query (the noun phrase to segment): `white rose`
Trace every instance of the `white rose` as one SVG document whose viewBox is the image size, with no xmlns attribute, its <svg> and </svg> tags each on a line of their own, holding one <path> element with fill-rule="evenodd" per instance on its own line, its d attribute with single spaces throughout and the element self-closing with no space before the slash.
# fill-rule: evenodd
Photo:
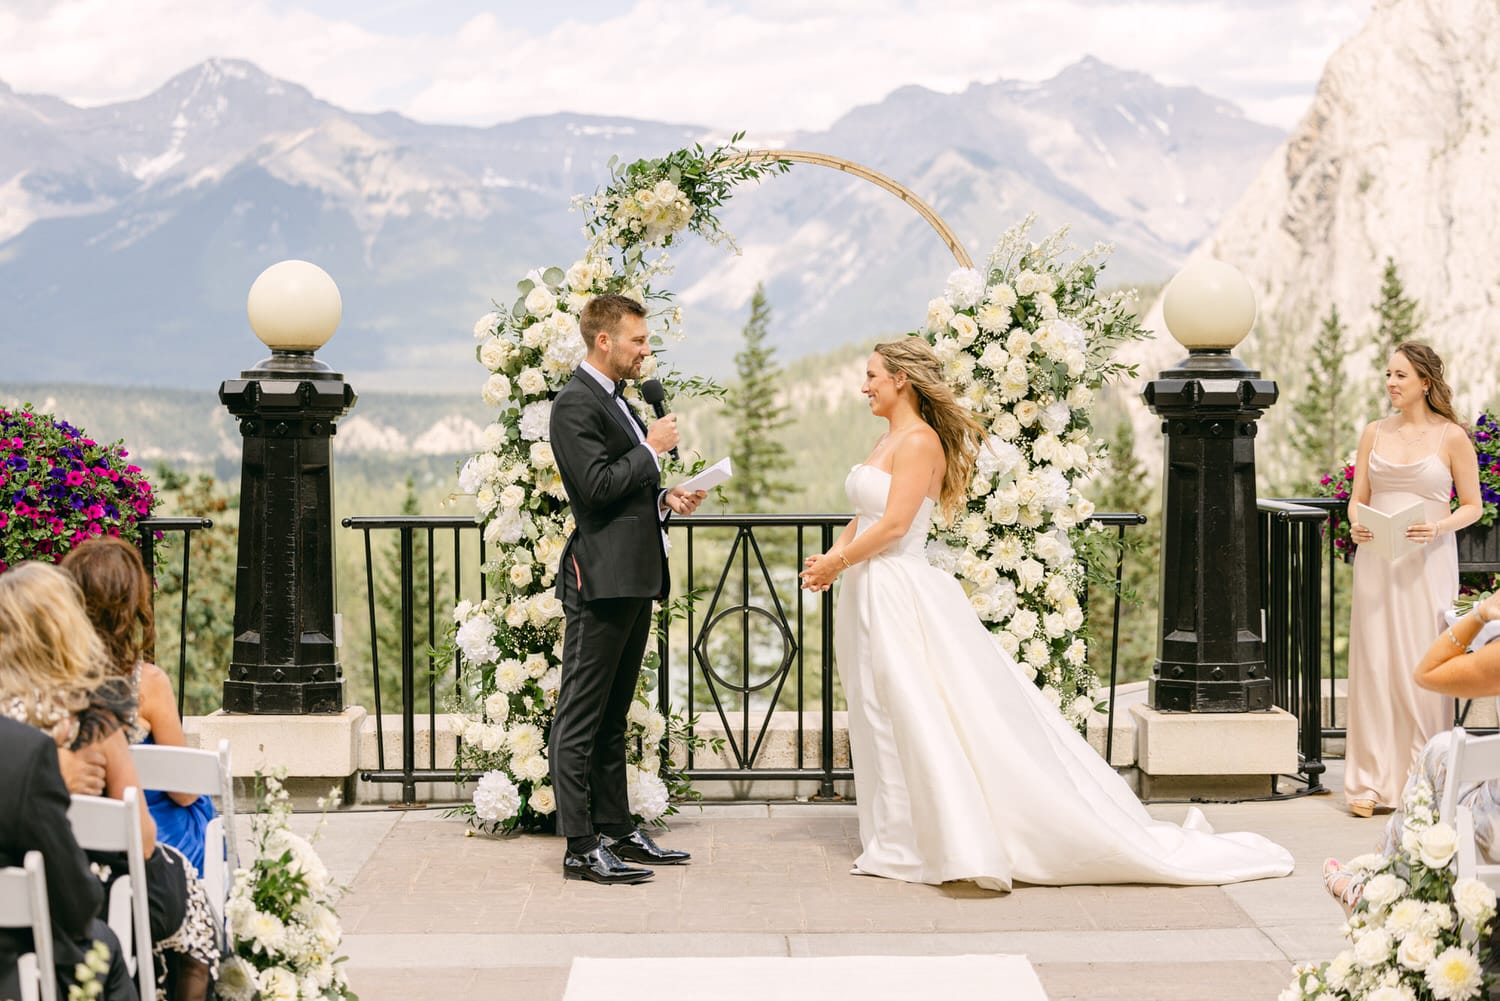
<svg viewBox="0 0 1500 1001">
<path fill-rule="evenodd" d="M 1444 869 L 1452 859 L 1457 847 L 1456 831 L 1447 823 L 1436 823 L 1422 831 L 1419 837 L 1419 855 L 1423 864 L 1432 869 Z"/>
<path fill-rule="evenodd" d="M 1016 360 L 1023 359 L 1031 350 L 1033 342 L 1032 336 L 1022 328 L 1017 328 L 1012 330 L 1007 337 L 1006 342 L 1007 349 Z"/>
<path fill-rule="evenodd" d="M 926 323 L 928 330 L 933 333 L 941 333 L 947 329 L 954 315 L 954 309 L 943 298 L 937 298 L 930 301 L 928 305 Z"/>
<path fill-rule="evenodd" d="M 1007 413 L 1002 413 L 991 423 L 991 430 L 994 436 L 1005 441 L 1009 441 L 1013 439 L 1019 434 L 1021 429 L 1020 424 L 1013 414 Z"/>
<path fill-rule="evenodd" d="M 530 566 L 526 564 L 516 564 L 510 569 L 509 579 L 512 586 L 519 589 L 530 585 L 533 579 L 533 574 Z"/>
<path fill-rule="evenodd" d="M 545 376 L 539 368 L 531 367 L 523 370 L 517 377 L 516 384 L 526 396 L 535 396 L 545 393 L 547 389 L 547 382 Z"/>
<path fill-rule="evenodd" d="M 1399 964 L 1413 970 L 1424 970 L 1436 956 L 1436 942 L 1431 938 L 1419 935 L 1409 935 L 1398 946 L 1396 956 Z"/>
<path fill-rule="evenodd" d="M 482 344 L 479 351 L 479 361 L 487 368 L 493 371 L 502 367 L 506 362 L 508 355 L 508 346 L 505 341 L 495 337 L 489 337 Z"/>
<path fill-rule="evenodd" d="M 1006 626 L 1006 630 L 1020 640 L 1029 639 L 1034 635 L 1038 625 L 1038 615 L 1030 609 L 1020 609 L 1013 614 Z"/>
<path fill-rule="evenodd" d="M 511 484 L 503 489 L 499 494 L 498 501 L 501 506 L 509 510 L 514 510 L 519 508 L 526 498 L 526 493 L 523 487 L 516 484 Z"/>
<path fill-rule="evenodd" d="M 1086 367 L 1086 359 L 1084 355 L 1081 351 L 1073 350 L 1066 351 L 1065 362 L 1069 375 L 1075 378 L 1083 374 Z"/>
<path fill-rule="evenodd" d="M 526 296 L 525 301 L 525 309 L 534 316 L 545 318 L 556 308 L 557 302 L 555 295 L 545 284 L 536 284 Z"/>
<path fill-rule="evenodd" d="M 1064 635 L 1067 631 L 1062 614 L 1055 612 L 1049 612 L 1043 618 L 1043 627 L 1047 635 L 1052 638 L 1058 638 Z"/>
<path fill-rule="evenodd" d="M 1466 877 L 1457 881 L 1454 887 L 1454 904 L 1459 915 L 1466 921 L 1477 925 L 1492 916 L 1496 909 L 1497 899 L 1495 892 L 1483 882 Z"/>
<path fill-rule="evenodd" d="M 1064 627 L 1071 632 L 1081 629 L 1084 623 L 1084 614 L 1080 606 L 1075 605 L 1064 610 L 1063 615 Z"/>
<path fill-rule="evenodd" d="M 554 594 L 548 593 L 540 596 L 534 600 L 534 604 L 544 619 L 549 620 L 557 619 L 563 617 L 563 607 L 561 602 Z"/>
<path fill-rule="evenodd" d="M 959 345 L 966 348 L 973 343 L 978 334 L 978 328 L 973 318 L 966 313 L 958 313 L 950 321 L 950 326 Z"/>
<path fill-rule="evenodd" d="M 1063 656 L 1067 663 L 1075 667 L 1083 666 L 1087 657 L 1087 647 L 1082 639 L 1074 639 L 1066 649 Z"/>
<path fill-rule="evenodd" d="M 484 706 L 486 715 L 491 722 L 502 723 L 509 717 L 509 701 L 505 694 L 500 692 L 493 692 L 485 698 Z"/>
<path fill-rule="evenodd" d="M 1368 968 L 1383 965 L 1389 958 L 1393 945 L 1391 936 L 1381 928 L 1367 928 L 1355 944 L 1354 951 L 1355 959 L 1360 965 Z"/>
<path fill-rule="evenodd" d="M 534 753 L 523 758 L 518 762 L 513 763 L 512 768 L 515 777 L 522 780 L 537 783 L 548 777 L 549 773 L 549 766 L 546 757 L 540 753 Z"/>
<path fill-rule="evenodd" d="M 543 441 L 537 441 L 530 446 L 529 453 L 530 462 L 535 468 L 550 469 L 556 465 L 555 455 L 549 442 Z"/>
<path fill-rule="evenodd" d="M 481 392 L 482 398 L 487 405 L 497 406 L 509 400 L 511 393 L 511 385 L 509 379 L 503 374 L 497 372 L 490 375 L 486 380 Z"/>
<path fill-rule="evenodd" d="M 481 725 L 477 729 L 477 741 L 470 737 L 471 742 L 477 743 L 481 750 L 487 753 L 496 753 L 503 747 L 505 734 L 503 727 L 495 725 Z"/>
<path fill-rule="evenodd" d="M 1366 883 L 1363 898 L 1372 910 L 1382 909 L 1400 898 L 1406 891 L 1407 885 L 1403 880 L 1389 873 L 1383 873 L 1373 877 Z"/>
<path fill-rule="evenodd" d="M 1030 427 L 1036 422 L 1040 415 L 1041 409 L 1037 403 L 1031 400 L 1020 400 L 1013 409 L 1016 418 L 1023 427 Z"/>
<path fill-rule="evenodd" d="M 516 601 L 508 605 L 504 613 L 504 621 L 513 628 L 518 628 L 528 624 L 527 607 L 524 601 Z"/>
<path fill-rule="evenodd" d="M 1033 543 L 1033 552 L 1038 558 L 1047 563 L 1054 563 L 1059 561 L 1063 549 L 1056 536 L 1050 533 L 1046 533 L 1037 536 Z"/>
<path fill-rule="evenodd" d="M 1042 581 L 1044 574 L 1044 568 L 1042 564 L 1034 559 L 1028 558 L 1020 562 L 1016 570 L 1017 585 L 1022 592 L 1029 592 L 1035 589 Z"/>
<path fill-rule="evenodd" d="M 1087 408 L 1093 401 L 1093 390 L 1085 384 L 1080 383 L 1072 387 L 1068 395 L 1068 404 L 1075 409 Z"/>
<path fill-rule="evenodd" d="M 532 809 L 540 815 L 548 815 L 555 811 L 556 807 L 555 795 L 551 786 L 547 785 L 541 785 L 532 789 L 528 802 Z"/>
</svg>

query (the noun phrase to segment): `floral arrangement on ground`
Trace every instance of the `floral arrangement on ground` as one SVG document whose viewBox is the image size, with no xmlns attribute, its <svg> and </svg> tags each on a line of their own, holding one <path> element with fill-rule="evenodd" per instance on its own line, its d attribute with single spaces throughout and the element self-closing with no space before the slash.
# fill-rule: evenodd
<svg viewBox="0 0 1500 1001">
<path fill-rule="evenodd" d="M 1393 855 L 1372 854 L 1352 859 L 1346 868 L 1355 880 L 1363 880 L 1363 891 L 1343 931 L 1351 945 L 1329 962 L 1298 966 L 1292 983 L 1279 995 L 1279 1001 L 1428 1001 L 1461 1001 L 1482 996 L 1487 984 L 1483 969 L 1492 919 L 1496 912 L 1496 893 L 1479 880 L 1455 876 L 1456 833 L 1453 827 L 1436 819 L 1432 786 L 1424 780 L 1412 781 L 1403 800 L 1405 813 L 1398 851 Z"/>
<path fill-rule="evenodd" d="M 137 541 L 137 521 L 150 515 L 153 501 L 152 488 L 139 467 L 126 462 L 129 455 L 120 442 L 100 444 L 79 428 L 27 404 L 15 410 L 0 408 L 0 572 L 22 560 L 58 561 L 84 539 L 106 535 Z"/>
<path fill-rule="evenodd" d="M 484 448 L 461 466 L 458 487 L 474 496 L 491 556 L 483 567 L 490 585 L 487 599 L 457 605 L 450 641 L 460 655 L 463 679 L 451 708 L 464 720 L 457 767 L 464 776 L 478 776 L 472 802 L 461 809 L 476 827 L 489 832 L 544 828 L 556 810 L 546 751 L 560 683 L 562 604 L 552 593 L 557 562 L 574 525 L 548 436 L 551 402 L 586 354 L 577 317 L 590 298 L 605 293 L 625 294 L 651 309 L 653 348 L 682 336 L 681 313 L 659 282 L 672 271 L 665 249 L 684 233 L 733 244 L 714 214 L 736 186 L 788 168 L 787 161 L 746 156 L 734 148 L 740 136 L 711 151 L 695 146 L 622 166 L 611 159 L 612 183 L 573 204 L 585 213 L 588 248 L 571 267 L 536 269 L 518 284 L 519 297 L 510 308 L 489 312 L 475 324 L 476 357 L 488 374 L 480 392 L 497 414 L 484 433 Z M 663 751 L 694 741 L 689 720 L 662 714 L 653 696 L 655 653 L 648 654 L 628 721 L 630 809 L 643 821 L 658 822 L 673 810 L 672 799 L 691 795 L 690 786 Z M 717 391 L 711 383 L 658 367 L 653 355 L 641 375 L 660 378 L 671 393 L 695 395 Z M 633 385 L 624 395 L 638 409 L 644 405 Z M 668 460 L 662 472 L 695 471 L 702 461 L 679 470 Z"/>
<path fill-rule="evenodd" d="M 319 999 L 358 1001 L 343 971 L 344 958 L 336 956 L 343 936 L 335 905 L 341 894 L 314 847 L 323 823 L 309 840 L 290 831 L 292 805 L 281 775 L 256 774 L 257 810 L 250 823 L 255 856 L 248 868 L 237 868 L 225 915 L 230 939 L 215 987 L 218 996 L 229 1001 L 309 1001 Z M 337 791 L 317 804 L 324 810 L 338 806 Z"/>
<path fill-rule="evenodd" d="M 1114 586 L 1112 574 L 1103 573 L 1108 534 L 1086 530 L 1095 508 L 1082 494 L 1083 483 L 1098 470 L 1105 444 L 1092 433 L 1092 403 L 1102 384 L 1135 370 L 1115 360 L 1118 347 L 1146 335 L 1136 322 L 1130 293 L 1101 294 L 1096 285 L 1108 248 L 1100 246 L 1070 259 L 1064 229 L 1035 244 L 1029 236 L 1031 217 L 1003 234 L 984 270 L 962 269 L 949 276 L 944 295 L 929 302 L 926 331 L 957 395 L 988 431 L 987 446 L 980 451 L 967 505 L 951 522 L 937 520 L 928 549 L 930 561 L 965 581 L 973 607 L 1008 652 L 1070 721 L 1081 726 L 1093 704 L 1094 679 L 1087 666 L 1085 620 L 1081 601 L 1086 583 Z"/>
</svg>

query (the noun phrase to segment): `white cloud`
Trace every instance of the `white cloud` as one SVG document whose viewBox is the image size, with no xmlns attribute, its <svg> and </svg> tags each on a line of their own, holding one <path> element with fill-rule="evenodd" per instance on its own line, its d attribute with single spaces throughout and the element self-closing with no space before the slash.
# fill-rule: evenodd
<svg viewBox="0 0 1500 1001">
<path fill-rule="evenodd" d="M 342 106 L 366 112 L 394 108 L 421 120 L 482 124 L 565 110 L 771 131 L 824 127 L 855 105 L 874 102 L 905 83 L 954 92 L 975 81 L 1044 78 L 1087 54 L 1176 83 L 1190 83 L 1241 104 L 1251 115 L 1288 126 L 1304 111 L 1328 54 L 1358 29 L 1369 10 L 1370 0 L 956 0 L 917 5 L 901 0 L 636 0 L 592 17 L 553 13 L 541 21 L 524 16 L 526 5 L 483 5 L 459 22 L 450 9 L 441 21 L 364 17 L 350 4 L 333 14 L 269 0 L 64 0 L 54 3 L 9 3 L 0 14 L 0 76 L 13 87 L 93 105 L 143 95 L 188 66 L 214 56 L 245 58 Z"/>
</svg>

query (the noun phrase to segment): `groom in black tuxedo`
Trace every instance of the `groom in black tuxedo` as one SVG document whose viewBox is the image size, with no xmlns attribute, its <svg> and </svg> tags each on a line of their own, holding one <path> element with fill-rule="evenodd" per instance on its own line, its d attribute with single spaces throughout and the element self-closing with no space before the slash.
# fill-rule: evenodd
<svg viewBox="0 0 1500 1001">
<path fill-rule="evenodd" d="M 607 883 L 638 883 L 654 875 L 648 866 L 686 862 L 689 853 L 662 849 L 633 823 L 627 795 L 625 730 L 651 622 L 652 600 L 666 597 L 669 584 L 663 525 L 670 513 L 692 514 L 705 494 L 661 489 L 659 455 L 674 448 L 679 440 L 675 415 L 664 415 L 648 427 L 621 397 L 625 381 L 639 376 L 642 363 L 651 353 L 643 306 L 626 296 L 604 295 L 592 299 L 581 312 L 580 326 L 589 354 L 552 403 L 550 439 L 576 525 L 559 561 L 556 594 L 564 605 L 565 627 L 561 682 L 549 747 L 551 778 L 557 802 L 557 829 L 568 841 L 563 867 L 565 878 Z"/>
</svg>

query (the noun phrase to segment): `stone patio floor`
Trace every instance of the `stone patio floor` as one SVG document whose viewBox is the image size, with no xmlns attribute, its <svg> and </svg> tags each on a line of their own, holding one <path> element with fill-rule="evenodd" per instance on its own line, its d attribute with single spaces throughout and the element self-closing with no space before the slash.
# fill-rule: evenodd
<svg viewBox="0 0 1500 1001">
<path fill-rule="evenodd" d="M 319 847 L 332 872 L 350 888 L 341 905 L 350 978 L 362 1001 L 455 997 L 504 1001 L 558 1001 L 574 956 L 786 956 L 1014 953 L 1027 955 L 1052 1000 L 1272 999 L 1286 985 L 1294 961 L 1331 958 L 1340 946 L 1340 911 L 1321 886 L 1320 865 L 1326 856 L 1346 857 L 1371 850 L 1383 821 L 1350 818 L 1338 793 L 1279 802 L 1202 806 L 1216 830 L 1256 830 L 1289 847 L 1298 866 L 1291 877 L 1220 887 L 1083 886 L 1058 888 L 1019 886 L 1010 894 L 985 893 L 967 884 L 923 886 L 847 874 L 859 844 L 852 804 L 724 805 L 687 808 L 659 840 L 694 853 L 693 865 L 660 869 L 654 881 L 640 886 L 606 887 L 561 879 L 561 840 L 547 836 L 465 837 L 465 826 L 439 811 L 347 810 L 330 817 Z M 1180 819 L 1185 805 L 1153 804 L 1149 811 L 1161 819 Z M 1333 762 L 1327 786 L 1341 789 L 1340 762 Z M 310 827 L 315 817 L 298 815 L 298 827 Z"/>
</svg>

